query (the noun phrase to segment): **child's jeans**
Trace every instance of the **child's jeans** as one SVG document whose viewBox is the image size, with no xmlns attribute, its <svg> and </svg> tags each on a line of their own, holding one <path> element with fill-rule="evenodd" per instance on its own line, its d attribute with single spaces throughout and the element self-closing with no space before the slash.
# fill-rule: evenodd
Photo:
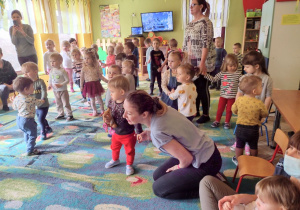
<svg viewBox="0 0 300 210">
<path fill-rule="evenodd" d="M 47 114 L 49 109 L 49 107 L 40 107 L 42 108 L 38 108 L 36 109 L 36 113 L 38 120 L 38 121 L 41 127 L 41 134 L 46 135 L 47 129 L 48 127 L 49 129 L 49 125 L 47 120 L 46 119 Z"/>
<path fill-rule="evenodd" d="M 119 135 L 115 133 L 112 136 L 111 145 L 112 155 L 112 159 L 115 161 L 119 159 L 120 150 L 123 144 L 124 146 L 124 147 L 126 155 L 126 164 L 128 165 L 132 165 L 134 161 L 135 153 L 135 147 L 136 141 L 135 132 L 133 132 L 133 133 L 125 135 Z"/>
<path fill-rule="evenodd" d="M 37 132 L 37 124 L 34 119 L 35 118 L 26 118 L 18 116 L 17 117 L 17 122 L 18 128 L 22 130 L 24 133 L 24 138 L 27 148 L 27 153 L 31 153 L 33 151 L 36 144 Z"/>
<path fill-rule="evenodd" d="M 148 63 L 147 66 L 147 70 L 150 81 L 151 79 L 151 63 Z"/>
</svg>

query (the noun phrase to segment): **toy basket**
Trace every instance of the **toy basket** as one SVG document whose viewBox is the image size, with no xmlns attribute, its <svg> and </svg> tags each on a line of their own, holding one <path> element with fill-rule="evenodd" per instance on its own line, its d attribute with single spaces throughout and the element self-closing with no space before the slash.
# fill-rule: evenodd
<svg viewBox="0 0 300 210">
<path fill-rule="evenodd" d="M 246 16 L 249 17 L 255 17 L 256 13 L 257 12 L 246 12 Z"/>
</svg>

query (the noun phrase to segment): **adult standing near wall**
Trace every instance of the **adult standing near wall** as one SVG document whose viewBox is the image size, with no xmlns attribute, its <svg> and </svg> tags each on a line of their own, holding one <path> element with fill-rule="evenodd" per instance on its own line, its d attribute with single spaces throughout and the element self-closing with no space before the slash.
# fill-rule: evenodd
<svg viewBox="0 0 300 210">
<path fill-rule="evenodd" d="M 200 116 L 200 101 L 202 105 L 203 114 L 197 121 L 199 124 L 207 122 L 210 120 L 209 114 L 210 102 L 210 95 L 208 87 L 208 80 L 205 79 L 203 75 L 207 72 L 212 72 L 215 67 L 215 63 L 216 55 L 213 40 L 214 33 L 213 28 L 213 23 L 209 20 L 208 15 L 210 11 L 209 4 L 204 0 L 192 0 L 190 7 L 191 13 L 195 19 L 185 27 L 185 34 L 184 38 L 183 51 L 187 52 L 188 58 L 188 62 L 192 64 L 195 68 L 200 68 L 200 75 L 194 82 L 196 86 L 198 95 L 196 100 L 197 116 Z"/>
<path fill-rule="evenodd" d="M 10 27 L 9 31 L 12 43 L 14 44 L 17 52 L 19 64 L 21 65 L 26 62 L 30 61 L 35 63 L 37 64 L 38 62 L 36 50 L 34 46 L 34 38 L 33 31 L 30 25 L 26 24 L 22 24 L 22 16 L 19 10 L 13 10 L 11 14 L 11 18 L 13 19 L 13 23 L 14 25 Z"/>
<path fill-rule="evenodd" d="M 132 125 L 140 123 L 146 125 L 151 131 L 145 131 L 137 136 L 139 142 L 151 139 L 154 146 L 163 152 L 170 154 L 172 157 L 156 169 L 153 175 L 154 182 L 153 189 L 154 194 L 160 197 L 170 199 L 176 199 L 199 198 L 199 183 L 202 178 L 207 175 L 215 176 L 219 171 L 222 164 L 222 160 L 219 151 L 214 143 L 204 132 L 200 130 L 184 116 L 174 109 L 161 102 L 157 97 L 153 98 L 144 91 L 140 90 L 128 95 L 124 103 L 125 112 L 123 117 Z"/>
</svg>

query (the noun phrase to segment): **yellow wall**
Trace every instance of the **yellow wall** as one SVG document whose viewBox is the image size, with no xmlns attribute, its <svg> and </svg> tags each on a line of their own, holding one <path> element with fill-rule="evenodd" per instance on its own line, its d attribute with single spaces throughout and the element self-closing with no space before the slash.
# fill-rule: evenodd
<svg viewBox="0 0 300 210">
<path fill-rule="evenodd" d="M 150 12 L 169 11 L 173 11 L 173 16 L 174 32 L 155 32 L 155 36 L 162 36 L 164 39 L 169 40 L 174 37 L 178 42 L 181 48 L 183 39 L 182 16 L 182 12 L 181 14 L 182 6 L 182 0 L 92 0 L 91 3 L 91 11 L 93 34 L 93 40 L 95 44 L 97 39 L 101 38 L 101 29 L 100 14 L 99 5 L 119 4 L 120 14 L 121 37 L 124 38 L 128 37 L 131 33 L 131 27 L 135 27 L 142 26 L 140 13 Z M 137 15 L 133 19 L 133 26 L 131 13 L 135 13 Z M 144 33 L 144 36 L 147 37 L 149 33 Z"/>
<path fill-rule="evenodd" d="M 228 53 L 232 53 L 232 48 L 233 44 L 238 42 L 242 44 L 243 39 L 244 23 L 245 19 L 243 7 L 243 1 L 241 0 L 230 0 L 229 15 L 228 23 L 226 28 L 225 37 L 225 46 L 224 46 L 227 52 Z"/>
</svg>

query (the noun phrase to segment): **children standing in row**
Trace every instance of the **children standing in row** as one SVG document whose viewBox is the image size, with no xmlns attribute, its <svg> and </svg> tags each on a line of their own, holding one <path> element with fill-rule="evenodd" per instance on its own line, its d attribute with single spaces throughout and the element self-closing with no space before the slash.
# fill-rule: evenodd
<svg viewBox="0 0 300 210">
<path fill-rule="evenodd" d="M 236 142 L 235 155 L 231 160 L 237 165 L 238 163 L 237 158 L 244 153 L 243 152 L 246 143 L 248 143 L 250 147 L 250 156 L 257 156 L 258 152 L 257 147 L 259 136 L 259 126 L 261 126 L 261 119 L 268 116 L 268 112 L 263 102 L 255 97 L 261 94 L 262 90 L 262 81 L 260 77 L 253 75 L 243 77 L 240 83 L 239 88 L 243 91 L 244 95 L 237 98 L 235 102 L 232 106 L 233 113 L 238 115 L 237 121 L 236 135 Z"/>
<path fill-rule="evenodd" d="M 33 82 L 34 89 L 34 93 L 31 96 L 37 99 L 43 99 L 44 103 L 37 107 L 36 112 L 37 117 L 40 125 L 41 127 L 41 133 L 40 140 L 46 140 L 47 138 L 47 133 L 51 133 L 52 132 L 52 128 L 50 127 L 46 118 L 49 108 L 49 102 L 47 96 L 47 89 L 46 85 L 44 81 L 38 77 L 38 65 L 32 62 L 27 62 L 22 65 L 21 69 L 23 74 L 24 72 L 24 76 L 30 78 Z"/>
<path fill-rule="evenodd" d="M 216 120 L 212 123 L 211 127 L 215 128 L 220 126 L 220 122 L 223 112 L 226 106 L 226 117 L 224 127 L 224 129 L 229 129 L 230 127 L 230 121 L 232 114 L 232 113 L 231 109 L 232 105 L 235 101 L 236 94 L 238 89 L 239 79 L 241 76 L 241 72 L 237 70 L 238 65 L 238 61 L 235 55 L 233 54 L 228 54 L 225 58 L 225 59 L 221 68 L 221 72 L 216 75 L 213 77 L 208 74 L 204 77 L 212 82 L 217 82 L 221 80 L 221 89 L 220 96 L 217 113 L 216 118 Z"/>
<path fill-rule="evenodd" d="M 215 69 L 209 74 L 212 76 L 216 76 L 220 71 L 222 64 L 222 63 L 224 59 L 227 54 L 226 50 L 223 47 L 222 49 L 223 44 L 223 40 L 222 37 L 218 37 L 216 38 L 215 39 L 215 44 L 216 56 Z M 219 81 L 213 82 L 212 83 L 210 86 L 210 89 L 212 89 L 216 88 L 216 90 L 220 90 L 220 83 L 221 85 L 220 79 Z"/>
<path fill-rule="evenodd" d="M 18 111 L 17 121 L 17 125 L 19 129 L 21 129 L 24 133 L 24 138 L 27 148 L 27 156 L 35 155 L 39 155 L 41 152 L 34 148 L 36 144 L 37 132 L 37 125 L 34 118 L 35 116 L 35 106 L 41 106 L 45 101 L 41 99 L 37 99 L 29 95 L 34 94 L 34 89 L 33 82 L 30 78 L 24 77 L 17 77 L 13 83 L 13 89 L 20 93 L 13 100 L 12 98 L 13 104 L 13 109 Z"/>
<path fill-rule="evenodd" d="M 150 91 L 149 95 L 153 95 L 154 86 L 155 80 L 156 77 L 160 93 L 159 94 L 160 97 L 162 95 L 161 80 L 162 63 L 165 59 L 163 52 L 159 49 L 160 41 L 158 38 L 154 38 L 153 41 L 153 49 L 150 54 L 151 60 L 151 76 Z"/>
<path fill-rule="evenodd" d="M 145 39 L 144 44 L 146 48 L 147 46 L 146 54 L 146 58 L 145 65 L 147 66 L 147 70 L 149 78 L 146 79 L 146 81 L 151 81 L 151 59 L 150 54 L 153 49 L 152 44 L 152 42 L 150 38 L 146 38 L 148 39 Z"/>
<path fill-rule="evenodd" d="M 60 53 L 63 59 L 63 67 L 68 74 L 70 87 L 70 91 L 73 92 L 74 92 L 73 85 L 73 74 L 72 65 L 72 61 L 70 53 L 70 48 L 71 46 L 69 42 L 70 41 L 63 41 L 62 44 L 62 49 L 61 53 Z"/>
<path fill-rule="evenodd" d="M 126 175 L 131 175 L 134 173 L 134 169 L 132 165 L 134 161 L 136 139 L 134 130 L 134 126 L 129 124 L 127 120 L 123 118 L 124 110 L 123 105 L 126 97 L 129 90 L 129 83 L 127 79 L 123 76 L 116 76 L 109 81 L 108 85 L 111 95 L 111 99 L 108 106 L 110 109 L 114 120 L 117 125 L 115 132 L 112 136 L 111 143 L 112 156 L 112 160 L 105 164 L 105 168 L 110 168 L 120 164 L 119 156 L 122 145 L 124 145 L 126 156 Z M 104 123 L 109 123 L 108 121 Z"/>
<path fill-rule="evenodd" d="M 49 80 L 48 89 L 49 91 L 52 87 L 55 98 L 58 115 L 55 119 L 57 120 L 62 119 L 64 119 L 64 109 L 65 107 L 67 113 L 67 117 L 66 121 L 70 121 L 74 120 L 69 99 L 69 94 L 67 88 L 67 84 L 69 83 L 69 79 L 68 74 L 61 66 L 63 62 L 63 58 L 60 54 L 56 53 L 54 53 L 50 56 L 51 70 L 49 76 Z"/>
<path fill-rule="evenodd" d="M 124 53 L 120 53 L 116 55 L 115 61 L 116 65 L 119 65 L 117 66 L 122 67 L 122 63 L 126 58 L 126 54 Z"/>
<path fill-rule="evenodd" d="M 188 120 L 192 121 L 196 114 L 196 99 L 197 95 L 196 88 L 192 80 L 195 75 L 196 74 L 197 74 L 196 70 L 198 70 L 198 68 L 195 69 L 191 64 L 186 63 L 178 67 L 176 76 L 178 82 L 182 84 L 178 86 L 176 90 L 172 89 L 171 93 L 169 93 L 169 96 L 171 100 L 179 99 L 178 100 L 178 111 L 184 115 Z"/>
<path fill-rule="evenodd" d="M 177 72 L 177 68 L 181 65 L 182 59 L 182 53 L 178 51 L 173 51 L 175 52 L 171 52 L 168 59 L 168 63 L 169 69 L 168 69 L 163 73 L 162 80 L 162 88 L 163 92 L 161 98 L 161 100 L 169 106 L 170 106 L 177 110 L 178 108 L 178 106 L 177 99 L 173 100 L 172 101 L 169 97 L 170 92 L 171 94 L 172 89 L 176 90 L 177 86 L 180 84 L 177 80 L 176 78 Z"/>
<path fill-rule="evenodd" d="M 45 52 L 43 56 L 44 66 L 44 71 L 46 75 L 49 75 L 49 73 L 51 69 L 50 59 L 50 55 L 54 53 L 58 53 L 54 50 L 55 45 L 54 41 L 49 39 L 45 41 L 45 44 L 48 51 Z"/>
<path fill-rule="evenodd" d="M 106 82 L 108 81 L 102 74 L 102 73 L 99 68 L 100 68 L 98 61 L 94 52 L 94 50 L 90 49 L 88 49 L 85 54 L 84 57 L 84 66 L 82 69 L 81 73 L 80 88 L 83 93 L 83 97 L 87 97 L 87 94 L 91 101 L 91 106 L 93 110 L 93 116 L 98 116 L 95 100 L 97 97 L 97 100 L 100 104 L 100 113 L 101 115 L 104 111 L 104 106 L 101 95 L 105 92 L 100 82 L 100 78 L 101 79 Z"/>
<path fill-rule="evenodd" d="M 137 85 L 138 77 L 137 78 L 138 72 L 138 66 L 136 65 L 138 61 L 137 60 L 136 56 L 134 55 L 133 54 L 134 49 L 135 47 L 133 43 L 129 41 L 124 44 L 124 52 L 126 55 L 126 59 L 128 60 L 132 60 L 135 65 L 135 70 L 133 74 L 133 75 L 135 79 L 135 85 Z"/>
</svg>

